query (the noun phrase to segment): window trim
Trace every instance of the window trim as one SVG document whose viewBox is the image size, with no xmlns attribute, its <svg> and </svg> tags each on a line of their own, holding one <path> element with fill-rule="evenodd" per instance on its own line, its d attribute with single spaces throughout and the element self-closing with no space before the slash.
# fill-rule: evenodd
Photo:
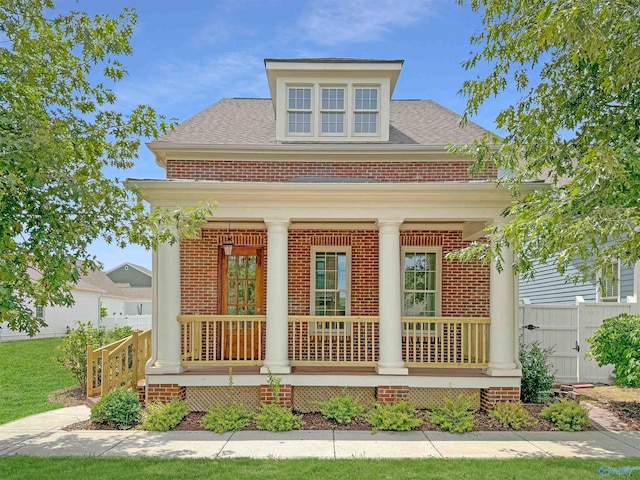
<svg viewBox="0 0 640 480">
<path fill-rule="evenodd" d="M 435 315 L 432 317 L 424 317 L 425 319 L 443 316 L 442 315 L 442 247 L 426 246 L 428 247 L 418 246 L 403 246 L 401 249 L 401 273 L 402 317 L 408 317 L 411 315 L 405 315 L 404 307 L 405 283 L 405 257 L 407 253 L 436 253 L 436 258 L 436 304 Z"/>
<path fill-rule="evenodd" d="M 349 116 L 348 112 L 349 98 L 349 86 L 345 84 L 326 84 L 320 83 L 318 90 L 318 99 L 317 103 L 318 107 L 318 135 L 324 137 L 346 137 L 349 129 Z M 322 94 L 324 89 L 339 89 L 343 90 L 343 108 L 341 109 L 322 108 Z M 323 126 L 322 117 L 323 113 L 343 113 L 343 132 L 322 132 Z"/>
<path fill-rule="evenodd" d="M 604 277 L 602 268 L 598 272 L 596 282 L 596 301 L 610 303 L 621 303 L 621 263 L 618 258 L 610 262 L 611 266 L 615 265 L 616 270 L 615 276 L 616 296 L 605 296 L 607 292 L 610 281 L 615 279 Z"/>
<path fill-rule="evenodd" d="M 314 121 L 315 114 L 314 111 L 314 98 L 315 90 L 313 84 L 299 84 L 286 84 L 285 111 L 286 112 L 285 125 L 286 135 L 296 137 L 313 137 L 315 128 Z M 310 109 L 289 108 L 289 94 L 291 89 L 310 89 Z M 289 113 L 310 113 L 310 132 L 291 132 L 289 128 Z"/>
<path fill-rule="evenodd" d="M 346 253 L 346 262 L 347 266 L 346 273 L 346 291 L 345 314 L 345 318 L 351 316 L 351 291 L 352 285 L 351 280 L 352 264 L 351 246 L 311 246 L 310 265 L 311 274 L 310 277 L 310 316 L 317 316 L 315 309 L 315 298 L 316 290 L 315 286 L 316 272 L 316 254 L 319 252 L 342 253 Z M 326 324 L 330 322 L 312 322 L 311 333 L 320 332 L 334 332 L 342 334 L 350 334 L 350 323 L 345 319 L 345 328 L 331 328 L 326 325 L 318 327 L 320 323 Z"/>
<path fill-rule="evenodd" d="M 42 305 L 35 305 L 35 310 L 34 314 L 35 318 L 39 319 L 40 320 L 44 320 L 44 306 Z"/>
</svg>

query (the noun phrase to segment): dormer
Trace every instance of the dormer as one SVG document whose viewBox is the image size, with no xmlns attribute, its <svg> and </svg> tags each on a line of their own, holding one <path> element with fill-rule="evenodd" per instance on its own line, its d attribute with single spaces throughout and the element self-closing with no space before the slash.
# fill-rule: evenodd
<svg viewBox="0 0 640 480">
<path fill-rule="evenodd" d="M 349 142 L 366 143 L 387 142 L 389 138 L 389 117 L 390 101 L 404 60 L 365 60 L 328 58 L 324 59 L 265 59 L 265 66 L 274 107 L 276 122 L 276 140 L 280 142 L 316 142 L 339 143 Z"/>
</svg>

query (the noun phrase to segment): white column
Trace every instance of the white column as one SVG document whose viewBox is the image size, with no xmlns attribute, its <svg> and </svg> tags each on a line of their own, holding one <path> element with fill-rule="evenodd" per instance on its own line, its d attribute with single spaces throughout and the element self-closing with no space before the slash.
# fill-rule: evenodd
<svg viewBox="0 0 640 480">
<path fill-rule="evenodd" d="M 512 268 L 513 254 L 510 249 L 504 249 L 502 253 L 502 272 L 497 271 L 495 260 L 491 262 L 490 279 L 490 313 L 491 319 L 489 345 L 489 364 L 486 373 L 493 376 L 512 376 L 521 374 L 516 362 L 516 353 L 517 303 L 517 278 Z"/>
<path fill-rule="evenodd" d="M 287 374 L 291 372 L 288 355 L 288 231 L 289 219 L 264 219 L 267 226 L 267 254 L 266 331 L 265 358 L 260 373 Z"/>
<path fill-rule="evenodd" d="M 154 357 L 147 368 L 147 372 L 152 374 L 173 373 L 181 373 L 184 369 L 181 365 L 181 332 L 177 317 L 181 312 L 180 291 L 180 251 L 179 242 L 172 245 L 162 243 L 154 254 L 153 285 L 153 316 L 152 323 L 153 329 Z"/>
<path fill-rule="evenodd" d="M 401 322 L 402 308 L 401 297 L 400 234 L 399 230 L 402 220 L 396 219 L 378 220 L 379 234 L 379 358 L 376 370 L 378 374 L 407 375 L 408 371 L 402 358 L 402 327 Z"/>
</svg>

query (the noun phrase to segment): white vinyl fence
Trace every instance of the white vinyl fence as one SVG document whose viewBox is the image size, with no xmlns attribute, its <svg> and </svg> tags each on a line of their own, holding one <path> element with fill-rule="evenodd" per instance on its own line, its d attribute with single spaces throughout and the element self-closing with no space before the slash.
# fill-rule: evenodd
<svg viewBox="0 0 640 480">
<path fill-rule="evenodd" d="M 588 340 L 601 325 L 604 319 L 624 313 L 636 314 L 640 312 L 639 306 L 636 302 L 620 303 L 585 303 L 580 297 L 576 297 L 576 305 L 521 304 L 519 310 L 520 329 L 526 342 L 539 341 L 543 347 L 554 349 L 550 359 L 556 370 L 556 380 L 563 382 L 593 382 L 611 383 L 610 376 L 614 366 L 608 365 L 599 368 L 597 362 L 585 359 L 585 355 L 589 348 Z"/>
<path fill-rule="evenodd" d="M 146 330 L 151 328 L 151 315 L 121 315 L 119 316 L 101 318 L 99 325 L 105 326 L 107 330 L 114 328 L 116 326 L 122 327 L 123 326 L 129 326 L 135 330 Z"/>
</svg>

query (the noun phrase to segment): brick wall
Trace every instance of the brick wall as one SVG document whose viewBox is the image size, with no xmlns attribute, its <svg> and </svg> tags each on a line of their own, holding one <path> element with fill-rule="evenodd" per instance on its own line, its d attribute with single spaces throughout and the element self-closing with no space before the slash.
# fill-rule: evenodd
<svg viewBox="0 0 640 480">
<path fill-rule="evenodd" d="M 165 403 L 175 399 L 186 400 L 186 387 L 175 384 L 150 384 L 147 388 L 147 396 L 146 401 L 147 403 L 157 401 Z"/>
<path fill-rule="evenodd" d="M 378 403 L 385 404 L 394 404 L 404 400 L 406 400 L 406 398 L 409 393 L 409 386 L 377 386 L 376 389 L 376 399 Z"/>
<path fill-rule="evenodd" d="M 497 171 L 492 169 L 475 177 L 470 177 L 468 170 L 470 163 L 462 161 L 442 162 L 342 162 L 256 161 L 221 160 L 216 161 L 198 160 L 167 160 L 166 178 L 179 179 L 268 182 L 286 182 L 299 177 L 365 178 L 382 182 L 422 182 L 467 181 L 473 179 L 489 179 L 497 177 Z"/>
<path fill-rule="evenodd" d="M 310 315 L 311 263 L 311 246 L 351 246 L 351 314 L 361 316 L 378 316 L 378 232 L 374 230 L 338 230 L 332 231 L 290 230 L 289 235 L 289 315 Z M 406 246 L 441 246 L 443 251 L 442 274 L 442 316 L 489 316 L 490 267 L 477 262 L 464 263 L 447 261 L 444 256 L 449 252 L 467 245 L 461 238 L 461 232 L 401 231 L 401 245 Z M 218 278 L 219 248 L 227 235 L 226 231 L 204 229 L 200 239 L 185 240 L 181 245 L 181 308 L 183 314 L 218 314 L 219 283 Z M 235 245 L 263 245 L 264 259 L 264 288 L 263 311 L 266 311 L 266 231 L 257 230 L 253 231 L 238 230 L 231 233 Z"/>
<path fill-rule="evenodd" d="M 292 385 L 280 385 L 280 390 L 277 403 L 284 407 L 291 409 L 293 404 L 293 389 Z M 270 385 L 264 384 L 260 386 L 260 402 L 265 404 L 269 404 L 274 403 L 275 399 Z"/>
<path fill-rule="evenodd" d="M 514 402 L 520 400 L 520 387 L 491 387 L 489 388 L 481 389 L 481 408 L 486 411 L 490 411 L 494 409 L 496 403 L 505 402 Z"/>
</svg>

